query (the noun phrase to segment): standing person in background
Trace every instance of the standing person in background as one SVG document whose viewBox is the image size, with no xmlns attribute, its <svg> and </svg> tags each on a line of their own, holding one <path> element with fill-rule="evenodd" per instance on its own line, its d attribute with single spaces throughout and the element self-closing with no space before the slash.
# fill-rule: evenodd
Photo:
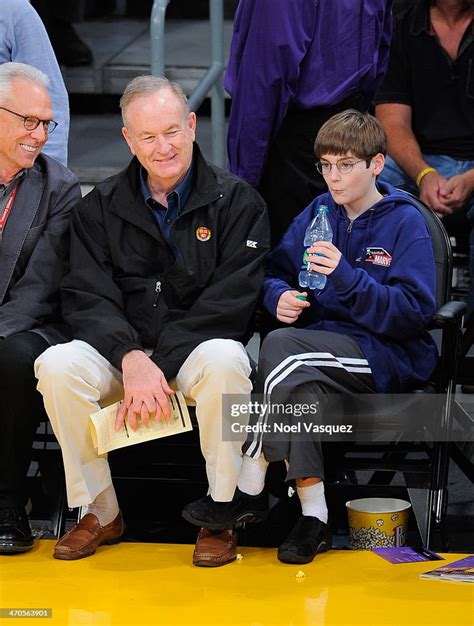
<svg viewBox="0 0 474 626">
<path fill-rule="evenodd" d="M 240 0 L 235 18 L 231 51 L 224 84 L 232 99 L 228 138 L 229 169 L 257 188 L 266 201 L 269 210 L 273 244 L 277 243 L 295 216 L 327 187 L 314 166 L 313 144 L 319 128 L 334 114 L 348 108 L 367 110 L 381 81 L 387 65 L 391 31 L 391 0 L 298 0 Z"/>
<path fill-rule="evenodd" d="M 45 147 L 44 153 L 54 158 L 67 167 L 69 124 L 69 105 L 68 96 L 59 66 L 45 28 L 37 13 L 31 6 L 27 0 L 0 0 L 0 63 L 11 62 L 17 62 L 31 65 L 41 70 L 50 79 L 49 90 L 55 116 L 58 126 Z"/>
<path fill-rule="evenodd" d="M 91 50 L 87 44 L 80 38 L 72 22 L 76 19 L 78 11 L 77 7 L 78 3 L 73 0 L 31 0 L 33 5 L 38 12 L 45 25 L 50 38 L 59 63 L 69 67 L 88 65 L 93 62 L 93 55 Z M 99 7 L 95 7 L 100 10 L 100 2 L 94 2 Z"/>
</svg>

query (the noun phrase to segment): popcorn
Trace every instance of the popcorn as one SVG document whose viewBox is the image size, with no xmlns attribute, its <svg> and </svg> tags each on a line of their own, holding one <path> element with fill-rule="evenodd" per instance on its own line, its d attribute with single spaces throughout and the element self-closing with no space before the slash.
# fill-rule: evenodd
<svg viewBox="0 0 474 626">
<path fill-rule="evenodd" d="M 388 535 L 377 528 L 371 527 L 367 528 L 361 528 L 357 531 L 351 530 L 351 539 L 354 549 L 364 549 L 369 550 L 378 547 L 391 547 L 395 545 L 395 537 Z"/>
</svg>

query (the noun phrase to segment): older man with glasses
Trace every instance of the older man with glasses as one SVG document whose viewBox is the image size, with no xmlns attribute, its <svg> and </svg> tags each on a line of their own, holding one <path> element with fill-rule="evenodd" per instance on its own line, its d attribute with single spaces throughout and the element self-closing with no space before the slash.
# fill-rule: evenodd
<svg viewBox="0 0 474 626">
<path fill-rule="evenodd" d="M 80 189 L 76 177 L 57 161 L 40 153 L 56 126 L 47 89 L 48 79 L 40 70 L 22 63 L 6 63 L 0 66 L 0 426 L 2 434 L 0 438 L 0 553 L 19 553 L 32 549 L 33 539 L 24 507 L 26 502 L 25 481 L 31 457 L 32 442 L 38 423 L 47 419 L 40 395 L 37 391 L 33 368 L 34 360 L 52 344 L 66 340 L 65 328 L 60 320 L 59 284 L 65 270 L 68 247 L 69 212 L 80 198 Z"/>
<path fill-rule="evenodd" d="M 44 131 L 44 135 L 48 135 L 52 133 L 58 125 L 57 121 L 51 120 L 41 120 L 36 117 L 32 116 L 25 116 L 15 112 L 5 107 L 0 107 L 1 109 L 10 113 L 14 115 L 23 120 L 23 123 L 26 130 L 31 131 L 35 131 L 42 123 Z"/>
</svg>

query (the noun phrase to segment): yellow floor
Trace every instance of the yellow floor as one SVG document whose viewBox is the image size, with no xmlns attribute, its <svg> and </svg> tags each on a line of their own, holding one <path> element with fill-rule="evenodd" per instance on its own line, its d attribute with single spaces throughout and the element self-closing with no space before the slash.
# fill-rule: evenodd
<svg viewBox="0 0 474 626">
<path fill-rule="evenodd" d="M 124 543 L 117 546 L 101 547 L 95 556 L 75 562 L 55 561 L 51 556 L 54 541 L 42 540 L 31 553 L 12 557 L 0 556 L 0 608 L 52 608 L 52 619 L 0 619 L 0 624 L 11 626 L 18 623 L 70 626 L 95 625 L 105 626 L 189 624 L 266 626 L 272 624 L 289 625 L 373 625 L 396 626 L 416 625 L 471 626 L 474 622 L 474 585 L 418 579 L 419 573 L 435 568 L 436 562 L 392 565 L 370 552 L 332 551 L 321 555 L 309 566 L 292 566 L 278 563 L 274 549 L 240 548 L 243 559 L 222 568 L 208 569 L 191 566 L 192 546 L 163 544 Z M 455 561 L 463 555 L 448 554 L 445 562 Z M 297 578 L 298 571 L 304 572 L 304 577 Z"/>
</svg>

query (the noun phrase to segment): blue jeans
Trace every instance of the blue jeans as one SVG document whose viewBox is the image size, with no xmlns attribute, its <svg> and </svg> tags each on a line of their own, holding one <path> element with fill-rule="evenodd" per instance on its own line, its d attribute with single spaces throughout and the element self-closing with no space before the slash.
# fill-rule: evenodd
<svg viewBox="0 0 474 626">
<path fill-rule="evenodd" d="M 434 168 L 443 176 L 448 179 L 456 175 L 461 174 L 469 170 L 474 168 L 474 160 L 464 161 L 460 161 L 445 155 L 431 155 L 423 154 L 423 158 L 427 164 Z M 418 189 L 414 181 L 409 178 L 391 157 L 387 156 L 384 169 L 379 178 L 380 182 L 385 182 L 418 196 Z M 474 268 L 474 196 L 471 197 L 466 206 L 466 214 L 471 227 L 469 242 L 469 267 L 471 279 L 471 284 L 468 296 L 468 308 L 469 312 L 474 311 Z"/>
</svg>

